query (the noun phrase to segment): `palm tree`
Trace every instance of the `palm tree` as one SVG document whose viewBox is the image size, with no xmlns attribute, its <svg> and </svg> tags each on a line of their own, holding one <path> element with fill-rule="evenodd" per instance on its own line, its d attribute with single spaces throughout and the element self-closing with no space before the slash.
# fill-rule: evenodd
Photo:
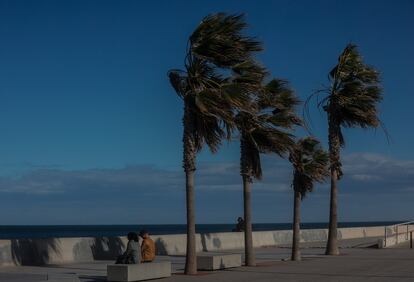
<svg viewBox="0 0 414 282">
<path fill-rule="evenodd" d="M 344 138 L 342 134 L 342 127 L 349 128 L 359 127 L 364 129 L 369 128 L 376 128 L 380 126 L 381 122 L 378 117 L 378 104 L 382 99 L 382 91 L 380 83 L 379 73 L 372 67 L 364 63 L 356 45 L 352 44 L 348 44 L 339 57 L 337 65 L 333 68 L 329 74 L 330 85 L 321 90 L 316 94 L 327 94 L 318 102 L 318 106 L 323 108 L 327 113 L 328 117 L 328 130 L 331 183 L 330 207 L 329 231 L 326 252 L 327 255 L 338 255 L 339 251 L 337 243 L 337 182 L 342 176 L 340 157 L 340 149 L 344 144 Z"/>
<path fill-rule="evenodd" d="M 242 15 L 228 15 L 221 13 L 205 17 L 189 38 L 185 62 L 185 70 L 174 69 L 169 71 L 168 75 L 171 83 L 179 97 L 183 99 L 184 104 L 183 127 L 183 166 L 186 177 L 187 236 L 186 260 L 185 269 L 185 274 L 197 274 L 196 257 L 194 189 L 194 173 L 196 169 L 196 155 L 206 143 L 212 152 L 216 152 L 223 138 L 230 138 L 230 134 L 234 127 L 234 111 L 244 107 L 249 99 L 249 75 L 237 75 L 237 70 L 246 68 L 245 61 L 249 61 L 252 53 L 261 50 L 261 46 L 259 42 L 242 34 L 246 26 Z"/>
<path fill-rule="evenodd" d="M 293 229 L 292 251 L 291 258 L 292 260 L 297 261 L 301 260 L 300 249 L 299 245 L 300 241 L 300 205 L 307 192 L 312 192 L 314 186 L 314 182 L 323 182 L 329 174 L 328 166 L 329 158 L 328 153 L 323 150 L 318 140 L 312 137 L 307 137 L 299 140 L 293 147 L 290 154 L 289 159 L 293 166 L 293 181 L 292 185 L 294 192 L 294 206 Z"/>
<path fill-rule="evenodd" d="M 294 143 L 294 138 L 290 131 L 294 125 L 300 124 L 300 120 L 296 115 L 294 109 L 299 102 L 288 85 L 286 81 L 273 79 L 258 91 L 256 97 L 254 97 L 250 104 L 250 112 L 240 111 L 236 117 L 236 124 L 240 133 L 240 147 L 241 151 L 240 166 L 240 172 L 243 182 L 245 229 L 244 227 L 245 247 L 245 261 L 247 266 L 255 266 L 255 259 L 253 247 L 251 205 L 251 185 L 253 178 L 261 180 L 262 172 L 260 156 L 261 153 L 275 153 L 282 157 L 286 154 Z"/>
</svg>

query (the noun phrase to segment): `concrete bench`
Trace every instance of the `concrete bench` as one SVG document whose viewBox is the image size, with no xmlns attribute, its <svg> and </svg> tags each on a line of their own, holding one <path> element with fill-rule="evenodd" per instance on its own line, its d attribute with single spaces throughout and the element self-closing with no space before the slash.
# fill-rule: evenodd
<svg viewBox="0 0 414 282">
<path fill-rule="evenodd" d="M 241 265 L 241 255 L 239 254 L 201 254 L 197 256 L 197 261 L 198 269 L 201 270 L 216 270 L 235 267 L 240 267 Z"/>
<path fill-rule="evenodd" d="M 124 282 L 137 281 L 147 280 L 167 277 L 171 277 L 171 262 L 151 262 L 153 263 L 131 264 L 116 264 L 107 266 L 107 280 L 110 281 Z"/>
<path fill-rule="evenodd" d="M 68 274 L 54 273 L 56 274 L 51 273 L 53 274 L 48 274 L 46 280 L 40 282 L 80 282 L 80 280 L 76 274 Z"/>
</svg>

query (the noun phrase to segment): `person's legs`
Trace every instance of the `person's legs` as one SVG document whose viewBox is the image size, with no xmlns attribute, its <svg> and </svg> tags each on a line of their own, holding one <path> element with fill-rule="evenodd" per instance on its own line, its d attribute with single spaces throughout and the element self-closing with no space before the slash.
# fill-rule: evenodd
<svg viewBox="0 0 414 282">
<path fill-rule="evenodd" d="M 124 253 L 123 255 L 119 255 L 116 260 L 115 264 L 125 264 L 126 262 L 126 257 Z"/>
</svg>

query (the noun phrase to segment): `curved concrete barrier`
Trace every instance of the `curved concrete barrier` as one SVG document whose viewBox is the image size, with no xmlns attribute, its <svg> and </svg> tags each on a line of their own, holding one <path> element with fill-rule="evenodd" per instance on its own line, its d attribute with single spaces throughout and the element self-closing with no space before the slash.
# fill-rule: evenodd
<svg viewBox="0 0 414 282">
<path fill-rule="evenodd" d="M 122 253 L 126 245 L 119 237 L 108 238 L 57 238 L 35 239 L 24 239 L 0 240 L 0 265 L 39 265 L 72 262 L 88 262 L 96 260 L 112 260 Z"/>
<path fill-rule="evenodd" d="M 114 237 L 104 237 L 100 238 L 64 238 L 28 239 L 0 240 L 0 265 L 32 265 L 53 264 L 73 262 L 88 262 L 96 260 L 115 260 L 117 256 L 123 253 L 126 245 L 126 238 Z M 196 234 L 196 247 L 198 252 L 219 251 L 238 249 L 244 249 L 244 236 L 243 232 L 226 232 L 222 233 L 218 233 Z M 184 255 L 186 250 L 186 234 L 176 234 L 174 235 L 152 236 L 156 246 L 158 255 Z M 283 245 L 290 244 L 292 239 L 292 230 L 279 230 L 277 231 L 267 231 L 253 232 L 253 243 L 254 247 L 262 247 Z M 384 236 L 384 226 L 377 226 L 375 227 L 343 228 L 338 229 L 338 239 L 347 239 Z M 327 240 L 328 233 L 328 229 L 305 229 L 301 231 L 301 242 L 319 242 Z M 396 232 L 387 229 L 387 234 L 391 236 Z"/>
<path fill-rule="evenodd" d="M 184 255 L 186 251 L 186 234 L 177 234 L 173 235 L 151 236 L 156 245 L 157 255 Z M 196 249 L 198 253 L 204 250 L 202 242 L 201 235 L 196 233 Z"/>
<path fill-rule="evenodd" d="M 203 251 L 217 251 L 233 249 L 239 249 L 244 247 L 244 233 L 240 232 L 229 232 L 227 233 L 209 233 L 201 235 L 203 247 Z"/>
<path fill-rule="evenodd" d="M 11 248 L 10 240 L 0 240 L 0 266 L 5 266 L 12 265 L 14 264 L 12 259 Z"/>
</svg>

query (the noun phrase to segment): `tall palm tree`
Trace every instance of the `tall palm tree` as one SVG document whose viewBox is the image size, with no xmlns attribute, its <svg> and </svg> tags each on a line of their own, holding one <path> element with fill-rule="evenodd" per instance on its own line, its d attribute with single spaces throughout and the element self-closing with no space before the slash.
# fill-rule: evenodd
<svg viewBox="0 0 414 282">
<path fill-rule="evenodd" d="M 184 104 L 183 127 L 183 166 L 186 177 L 187 236 L 186 260 L 185 269 L 186 274 L 197 274 L 195 231 L 194 180 L 194 173 L 196 169 L 196 155 L 202 148 L 205 143 L 212 152 L 216 152 L 223 138 L 229 138 L 234 126 L 234 111 L 245 107 L 249 99 L 250 83 L 249 79 L 250 75 L 238 75 L 237 70 L 246 68 L 244 61 L 249 61 L 253 53 L 261 50 L 261 44 L 252 38 L 243 35 L 246 24 L 242 15 L 228 15 L 221 13 L 205 17 L 190 37 L 188 43 L 184 70 L 174 69 L 169 71 L 168 75 L 171 83 L 179 97 L 183 99 Z"/>
<path fill-rule="evenodd" d="M 247 266 L 255 266 L 255 261 L 252 233 L 251 197 L 251 185 L 254 179 L 261 179 L 262 173 L 260 153 L 275 153 L 284 157 L 294 143 L 294 138 L 290 131 L 294 125 L 300 124 L 300 120 L 296 115 L 294 109 L 299 102 L 292 91 L 289 87 L 286 81 L 273 79 L 258 91 L 256 97 L 254 97 L 250 104 L 250 112 L 240 111 L 236 117 L 236 124 L 240 133 L 240 149 L 241 153 L 240 164 L 240 173 L 242 177 L 243 185 L 244 214 L 245 224 L 244 232 L 245 242 L 245 261 Z"/>
<path fill-rule="evenodd" d="M 369 128 L 376 128 L 380 126 L 381 122 L 378 117 L 378 110 L 377 106 L 382 99 L 382 92 L 379 74 L 374 68 L 364 63 L 362 57 L 358 51 L 357 46 L 349 43 L 338 58 L 338 64 L 329 72 L 329 86 L 317 93 L 327 95 L 319 100 L 318 106 L 323 108 L 327 113 L 328 117 L 328 131 L 330 162 L 331 187 L 330 202 L 329 230 L 326 254 L 331 255 L 338 255 L 339 251 L 337 243 L 337 183 L 340 179 L 342 175 L 340 156 L 340 149 L 344 144 L 344 138 L 342 134 L 342 127 L 349 128 L 359 127 L 364 129 Z"/>
<path fill-rule="evenodd" d="M 301 260 L 300 249 L 299 245 L 300 241 L 300 205 L 307 192 L 313 192 L 314 182 L 323 182 L 329 174 L 328 166 L 329 160 L 329 154 L 323 150 L 318 140 L 312 137 L 307 137 L 299 140 L 293 147 L 290 154 L 289 159 L 293 166 L 293 181 L 292 185 L 294 192 L 294 205 L 293 228 L 292 250 L 291 259 L 295 261 Z"/>
</svg>

